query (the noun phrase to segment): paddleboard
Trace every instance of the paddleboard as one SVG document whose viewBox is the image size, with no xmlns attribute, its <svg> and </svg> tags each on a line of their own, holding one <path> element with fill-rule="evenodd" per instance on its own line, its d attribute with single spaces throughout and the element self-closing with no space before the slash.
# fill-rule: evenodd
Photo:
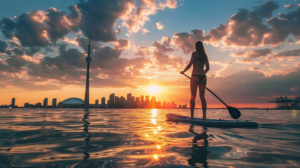
<svg viewBox="0 0 300 168">
<path fill-rule="evenodd" d="M 169 121 L 181 122 L 197 124 L 199 125 L 213 127 L 256 127 L 256 128 L 258 127 L 258 123 L 256 122 L 251 122 L 247 120 L 246 121 L 230 120 L 226 120 L 218 119 L 220 120 L 212 119 L 202 120 L 201 118 L 197 118 L 191 119 L 190 120 L 188 116 L 183 116 L 170 113 L 169 112 L 166 116 Z"/>
</svg>

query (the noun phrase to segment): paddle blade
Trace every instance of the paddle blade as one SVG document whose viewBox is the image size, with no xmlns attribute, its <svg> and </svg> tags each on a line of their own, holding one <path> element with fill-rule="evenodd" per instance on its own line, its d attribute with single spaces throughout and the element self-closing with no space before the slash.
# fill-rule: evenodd
<svg viewBox="0 0 300 168">
<path fill-rule="evenodd" d="M 240 111 L 237 109 L 233 107 L 227 106 L 228 110 L 230 114 L 233 119 L 238 119 L 241 115 Z"/>
</svg>

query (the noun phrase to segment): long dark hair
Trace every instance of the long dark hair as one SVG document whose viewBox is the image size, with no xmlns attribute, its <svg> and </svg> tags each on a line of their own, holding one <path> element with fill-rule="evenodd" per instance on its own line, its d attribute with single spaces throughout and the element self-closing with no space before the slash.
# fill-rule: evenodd
<svg viewBox="0 0 300 168">
<path fill-rule="evenodd" d="M 201 61 L 206 62 L 207 58 L 207 55 L 203 44 L 202 41 L 197 41 L 195 44 L 195 48 L 197 52 L 198 56 L 199 57 Z"/>
</svg>

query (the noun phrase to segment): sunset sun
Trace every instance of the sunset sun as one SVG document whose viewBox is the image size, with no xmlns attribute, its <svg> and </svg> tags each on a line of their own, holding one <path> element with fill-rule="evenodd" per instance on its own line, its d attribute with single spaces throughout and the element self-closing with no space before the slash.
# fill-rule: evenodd
<svg viewBox="0 0 300 168">
<path fill-rule="evenodd" d="M 152 94 L 156 94 L 160 92 L 162 89 L 161 89 L 156 85 L 150 85 L 152 86 L 148 86 L 146 90 Z"/>
</svg>

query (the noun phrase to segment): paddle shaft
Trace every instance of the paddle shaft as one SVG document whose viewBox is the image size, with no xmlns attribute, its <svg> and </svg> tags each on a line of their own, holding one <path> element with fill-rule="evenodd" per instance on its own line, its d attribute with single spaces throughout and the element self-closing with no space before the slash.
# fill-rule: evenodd
<svg viewBox="0 0 300 168">
<path fill-rule="evenodd" d="M 206 87 L 207 90 L 211 93 L 217 98 L 227 107 L 228 107 L 226 103 L 221 100 L 218 96 L 209 89 Z M 192 79 L 190 77 L 183 73 L 183 76 L 184 74 L 187 78 Z"/>
</svg>

